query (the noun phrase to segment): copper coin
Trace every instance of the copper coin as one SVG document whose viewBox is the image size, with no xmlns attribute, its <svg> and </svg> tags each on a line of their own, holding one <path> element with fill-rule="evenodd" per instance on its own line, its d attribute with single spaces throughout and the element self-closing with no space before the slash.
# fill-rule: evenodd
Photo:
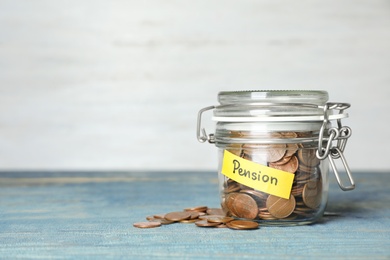
<svg viewBox="0 0 390 260">
<path fill-rule="evenodd" d="M 259 207 L 263 207 L 265 206 L 265 202 L 268 196 L 268 194 L 255 190 L 251 190 L 245 189 L 247 190 L 242 190 L 239 192 L 244 193 L 245 193 L 253 197 L 256 202 L 258 206 Z"/>
<path fill-rule="evenodd" d="M 159 222 L 137 222 L 133 224 L 134 227 L 141 228 L 153 228 L 161 226 L 161 223 Z"/>
<path fill-rule="evenodd" d="M 202 220 L 206 220 L 210 218 L 222 218 L 226 216 L 224 215 L 205 215 L 203 216 L 199 216 L 199 219 Z"/>
<path fill-rule="evenodd" d="M 315 209 L 319 207 L 321 203 L 322 199 L 322 182 L 320 181 L 308 181 L 310 182 L 306 183 L 303 189 L 302 196 L 303 201 L 306 206 L 312 209 Z"/>
<path fill-rule="evenodd" d="M 160 219 L 164 219 L 165 218 L 165 214 L 156 214 L 152 216 L 155 218 Z"/>
<path fill-rule="evenodd" d="M 194 223 L 200 220 L 198 219 L 186 219 L 188 220 L 183 220 L 179 221 L 179 223 L 183 223 L 186 224 L 190 223 Z"/>
<path fill-rule="evenodd" d="M 214 227 L 220 225 L 220 223 L 215 223 L 209 222 L 206 220 L 202 220 L 195 222 L 195 225 L 199 227 Z"/>
<path fill-rule="evenodd" d="M 208 209 L 207 210 L 207 214 L 212 215 L 223 215 L 225 214 L 221 208 L 210 208 Z"/>
<path fill-rule="evenodd" d="M 242 158 L 253 161 L 254 162 L 265 165 L 268 161 L 268 158 L 269 154 L 268 149 L 269 145 L 253 144 L 245 144 L 244 146 L 243 144 Z"/>
<path fill-rule="evenodd" d="M 268 212 L 260 212 L 259 215 L 258 215 L 260 219 L 267 220 L 274 220 L 279 219 L 275 217 Z"/>
<path fill-rule="evenodd" d="M 214 227 L 218 228 L 227 228 L 226 224 L 220 224 Z"/>
<path fill-rule="evenodd" d="M 163 225 L 171 224 L 175 222 L 173 221 L 172 221 L 165 219 L 156 218 L 148 220 L 151 222 L 158 222 L 162 224 Z"/>
<path fill-rule="evenodd" d="M 272 144 L 268 149 L 267 160 L 268 162 L 272 162 L 279 161 L 286 153 L 286 144 Z"/>
<path fill-rule="evenodd" d="M 282 132 L 279 134 L 281 134 L 283 138 L 288 138 L 290 139 L 295 138 L 299 135 L 297 133 L 293 132 Z"/>
<path fill-rule="evenodd" d="M 244 230 L 251 229 L 255 229 L 259 228 L 259 224 L 257 222 L 245 220 L 233 220 L 235 221 L 231 221 L 227 223 L 226 222 L 226 226 L 232 229 Z"/>
<path fill-rule="evenodd" d="M 223 217 L 218 217 L 217 216 L 208 218 L 207 219 L 208 222 L 217 223 L 226 223 L 234 220 L 234 218 L 225 216 Z"/>
<path fill-rule="evenodd" d="M 286 163 L 282 165 L 278 165 L 273 163 L 270 163 L 269 166 L 273 168 L 287 172 L 294 173 L 297 171 L 299 162 L 296 156 L 292 156 L 290 160 Z"/>
<path fill-rule="evenodd" d="M 283 218 L 288 217 L 294 210 L 296 203 L 295 199 L 293 195 L 290 195 L 290 199 L 286 199 L 272 195 L 270 195 L 267 200 L 266 204 L 269 212 L 275 217 L 280 219 Z"/>
<path fill-rule="evenodd" d="M 240 185 L 238 183 L 234 182 L 234 183 L 231 182 L 227 184 L 227 186 L 224 191 L 226 193 L 230 193 L 235 192 L 240 190 Z"/>
<path fill-rule="evenodd" d="M 319 164 L 320 160 L 317 158 L 316 153 L 316 149 L 312 148 L 302 148 L 298 150 L 298 157 L 300 162 L 306 166 L 311 167 L 317 166 Z"/>
<path fill-rule="evenodd" d="M 249 219 L 254 219 L 257 217 L 258 211 L 258 207 L 256 202 L 251 196 L 244 193 L 238 193 L 234 198 L 232 202 L 232 206 L 231 211 L 235 213 L 237 217 Z"/>
<path fill-rule="evenodd" d="M 300 164 L 299 167 L 298 166 L 300 172 L 303 172 L 311 174 L 312 173 L 316 172 L 316 167 L 311 167 L 303 165 L 305 164 Z"/>
<path fill-rule="evenodd" d="M 287 144 L 287 145 L 285 157 L 288 157 L 294 155 L 297 151 L 299 147 L 298 144 L 290 143 Z"/>
<path fill-rule="evenodd" d="M 269 164 L 278 165 L 283 165 L 289 162 L 291 158 L 291 156 L 284 156 L 283 158 L 278 161 L 271 163 Z"/>
<path fill-rule="evenodd" d="M 233 206 L 233 202 L 234 204 L 235 198 L 240 194 L 236 192 L 232 192 L 234 193 L 230 193 L 226 196 L 225 203 L 226 208 L 233 216 L 237 216 L 237 214 L 234 209 Z"/>
<path fill-rule="evenodd" d="M 245 193 L 250 195 L 256 199 L 254 200 L 266 200 L 268 196 L 269 195 L 265 193 L 257 190 L 252 190 L 246 189 L 239 192 L 244 193 Z"/>
<path fill-rule="evenodd" d="M 193 211 L 188 211 L 192 213 L 191 214 L 189 219 L 193 220 L 194 219 L 198 219 L 199 215 L 200 216 L 199 212 Z"/>
<path fill-rule="evenodd" d="M 165 219 L 172 221 L 179 221 L 183 220 L 190 219 L 192 213 L 188 211 L 183 211 L 181 212 L 172 212 L 168 213 L 165 215 Z"/>
<path fill-rule="evenodd" d="M 189 207 L 184 209 L 184 211 L 195 211 L 202 212 L 206 212 L 208 207 L 206 206 L 196 206 L 194 207 Z"/>
<path fill-rule="evenodd" d="M 147 215 L 146 220 L 151 221 L 156 218 L 153 216 L 148 216 Z"/>
</svg>

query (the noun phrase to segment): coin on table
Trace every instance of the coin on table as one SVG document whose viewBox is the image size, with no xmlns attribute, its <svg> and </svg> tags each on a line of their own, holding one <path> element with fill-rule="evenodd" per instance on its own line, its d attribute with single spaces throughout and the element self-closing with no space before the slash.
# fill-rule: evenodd
<svg viewBox="0 0 390 260">
<path fill-rule="evenodd" d="M 134 227 L 141 228 L 151 228 L 160 227 L 162 224 L 159 222 L 137 222 L 133 224 Z"/>
<path fill-rule="evenodd" d="M 165 219 L 158 218 L 154 218 L 152 219 L 147 219 L 151 222 L 158 222 L 162 224 L 163 225 L 165 225 L 175 223 L 175 221 L 171 221 L 164 218 Z"/>
<path fill-rule="evenodd" d="M 259 228 L 259 224 L 257 222 L 246 220 L 234 220 L 227 223 L 226 222 L 226 226 L 232 229 L 243 230 L 251 229 L 255 229 Z"/>
<path fill-rule="evenodd" d="M 208 208 L 206 212 L 207 212 L 208 215 L 223 215 L 225 214 L 221 208 Z"/>
<path fill-rule="evenodd" d="M 195 225 L 199 227 L 215 227 L 221 224 L 222 223 L 217 223 L 209 222 L 206 220 L 202 220 L 195 222 Z"/>
<path fill-rule="evenodd" d="M 208 208 L 207 206 L 196 206 L 194 207 L 189 207 L 184 209 L 184 211 L 193 211 L 202 212 L 206 212 Z"/>
<path fill-rule="evenodd" d="M 294 210 L 296 203 L 295 199 L 293 195 L 290 195 L 290 199 L 286 199 L 272 195 L 270 195 L 267 200 L 266 205 L 268 209 L 269 213 L 270 213 L 275 217 L 280 219 L 283 218 L 288 217 Z"/>
<path fill-rule="evenodd" d="M 221 217 L 223 216 L 213 216 L 215 217 L 211 217 L 206 219 L 208 222 L 224 224 L 226 223 L 234 220 L 234 218 L 225 216 Z"/>
<path fill-rule="evenodd" d="M 249 219 L 254 219 L 257 217 L 258 211 L 258 206 L 256 202 L 250 195 L 243 193 L 238 193 L 235 197 L 231 205 L 231 211 L 235 213 L 237 217 Z"/>
<path fill-rule="evenodd" d="M 172 221 L 179 221 L 189 219 L 191 218 L 192 212 L 188 211 L 184 211 L 180 212 L 172 212 L 165 214 L 165 219 Z"/>
</svg>

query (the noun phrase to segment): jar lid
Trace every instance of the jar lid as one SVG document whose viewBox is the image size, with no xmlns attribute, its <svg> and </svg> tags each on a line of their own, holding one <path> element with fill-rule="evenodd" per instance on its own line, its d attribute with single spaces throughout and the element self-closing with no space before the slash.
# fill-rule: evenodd
<svg viewBox="0 0 390 260">
<path fill-rule="evenodd" d="M 296 90 L 255 90 L 251 91 L 222 91 L 218 95 L 219 106 L 215 107 L 213 120 L 220 122 L 259 122 L 263 121 L 267 122 L 311 121 L 320 121 L 324 120 L 324 107 L 328 99 L 328 93 L 324 91 Z M 340 114 L 328 115 L 328 119 L 332 120 L 344 118 L 348 116 L 345 112 Z"/>
<path fill-rule="evenodd" d="M 232 104 L 239 104 L 251 102 L 284 103 L 307 104 L 323 105 L 327 102 L 329 97 L 327 91 L 297 90 L 250 90 L 248 91 L 223 91 L 218 94 L 218 100 L 221 105 Z"/>
</svg>

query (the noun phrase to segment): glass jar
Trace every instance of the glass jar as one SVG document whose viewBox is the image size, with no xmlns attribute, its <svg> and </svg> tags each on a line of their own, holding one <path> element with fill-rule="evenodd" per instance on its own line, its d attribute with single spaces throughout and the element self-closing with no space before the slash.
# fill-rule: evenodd
<svg viewBox="0 0 390 260">
<path fill-rule="evenodd" d="M 218 176 L 221 205 L 226 215 L 241 219 L 252 220 L 270 225 L 297 225 L 313 223 L 322 217 L 327 203 L 329 161 L 342 190 L 351 190 L 355 186 L 347 163 L 343 154 L 346 142 L 351 134 L 351 128 L 342 125 L 341 120 L 349 115 L 344 111 L 351 105 L 344 103 L 328 103 L 328 93 L 324 91 L 263 91 L 244 91 L 222 92 L 218 94 L 219 105 L 207 107 L 198 112 L 197 137 L 200 142 L 207 141 L 216 145 L 219 156 Z M 213 110 L 213 119 L 216 123 L 215 134 L 208 134 L 201 125 L 202 115 L 206 110 Z M 342 183 L 334 159 L 341 159 L 350 184 L 346 186 Z M 333 120 L 337 121 L 337 126 L 332 126 Z"/>
</svg>

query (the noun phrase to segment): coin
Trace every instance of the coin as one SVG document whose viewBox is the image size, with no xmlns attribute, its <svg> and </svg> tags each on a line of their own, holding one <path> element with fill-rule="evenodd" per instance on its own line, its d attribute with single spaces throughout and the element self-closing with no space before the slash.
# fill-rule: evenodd
<svg viewBox="0 0 390 260">
<path fill-rule="evenodd" d="M 268 154 L 267 156 L 268 162 L 274 162 L 279 160 L 285 155 L 286 151 L 286 144 L 271 144 L 268 150 Z"/>
<path fill-rule="evenodd" d="M 141 228 L 153 228 L 161 226 L 161 223 L 159 222 L 137 222 L 133 224 L 134 227 Z"/>
<path fill-rule="evenodd" d="M 269 164 L 276 165 L 283 165 L 289 162 L 291 158 L 291 156 L 284 156 L 283 158 L 278 161 L 271 163 Z"/>
<path fill-rule="evenodd" d="M 195 219 L 191 219 L 181 220 L 178 222 L 183 223 L 194 223 L 200 220 L 197 218 Z"/>
<path fill-rule="evenodd" d="M 165 219 L 156 218 L 148 220 L 151 222 L 158 222 L 162 224 L 163 225 L 171 224 L 175 222 L 176 221 L 171 221 L 164 218 Z"/>
<path fill-rule="evenodd" d="M 298 160 L 296 156 L 292 156 L 288 162 L 284 164 L 278 165 L 280 164 L 270 163 L 269 165 L 270 167 L 281 170 L 287 172 L 294 173 L 297 171 L 298 167 Z"/>
<path fill-rule="evenodd" d="M 235 192 L 231 192 L 233 193 L 230 193 L 226 196 L 224 208 L 225 207 L 232 215 L 237 217 L 237 213 L 234 211 L 233 204 L 235 199 L 239 193 Z"/>
<path fill-rule="evenodd" d="M 189 207 L 184 209 L 184 211 L 195 211 L 202 212 L 206 212 L 208 207 L 206 206 L 196 206 L 194 207 Z"/>
<path fill-rule="evenodd" d="M 202 220 L 195 222 L 195 225 L 199 227 L 214 227 L 219 225 L 222 223 L 217 223 L 209 222 L 206 220 Z"/>
<path fill-rule="evenodd" d="M 249 219 L 254 219 L 257 217 L 258 211 L 258 207 L 256 202 L 251 196 L 244 193 L 238 193 L 234 198 L 231 205 L 231 211 L 235 213 L 237 217 Z"/>
<path fill-rule="evenodd" d="M 298 157 L 300 162 L 306 166 L 311 167 L 317 166 L 319 163 L 320 162 L 316 155 L 316 149 L 312 148 L 302 148 L 298 150 Z"/>
<path fill-rule="evenodd" d="M 191 214 L 189 220 L 197 219 L 200 215 L 199 212 L 195 211 L 189 211 Z"/>
<path fill-rule="evenodd" d="M 268 196 L 268 194 L 255 190 L 244 189 L 239 192 L 244 193 L 245 193 L 251 196 L 256 202 L 259 208 L 260 207 L 264 207 L 265 205 L 265 201 Z"/>
<path fill-rule="evenodd" d="M 153 217 L 159 219 L 164 219 L 165 218 L 165 214 L 154 214 Z"/>
<path fill-rule="evenodd" d="M 225 216 L 221 217 L 216 216 L 207 218 L 208 223 L 209 222 L 218 223 L 226 223 L 234 220 L 234 218 Z"/>
<path fill-rule="evenodd" d="M 244 144 L 243 147 L 242 154 L 242 158 L 252 161 L 257 163 L 266 165 L 268 160 L 269 159 L 267 159 L 269 155 L 268 150 L 269 145 L 251 144 Z M 279 159 L 282 157 L 281 155 Z"/>
<path fill-rule="evenodd" d="M 310 182 L 306 183 L 303 189 L 302 196 L 303 201 L 306 206 L 312 209 L 315 209 L 319 207 L 321 203 L 322 197 L 322 182 L 320 181 L 308 181 Z"/>
<path fill-rule="evenodd" d="M 206 212 L 209 215 L 224 215 L 224 213 L 222 209 L 220 208 L 208 208 Z"/>
<path fill-rule="evenodd" d="M 280 133 L 283 138 L 296 138 L 298 136 L 297 133 L 293 132 L 282 132 Z"/>
<path fill-rule="evenodd" d="M 269 212 L 275 217 L 280 219 L 283 218 L 288 217 L 294 210 L 296 204 L 295 199 L 293 195 L 290 195 L 290 199 L 286 199 L 272 195 L 270 195 L 267 200 L 266 204 Z"/>
<path fill-rule="evenodd" d="M 222 218 L 226 216 L 224 215 L 205 215 L 203 216 L 199 216 L 199 219 L 202 220 L 206 220 L 210 218 Z"/>
<path fill-rule="evenodd" d="M 226 226 L 232 229 L 244 230 L 249 229 L 255 229 L 259 228 L 259 224 L 257 222 L 245 220 L 234 220 L 227 223 L 226 222 Z"/>
<path fill-rule="evenodd" d="M 299 147 L 298 144 L 292 143 L 288 143 L 287 145 L 285 157 L 288 157 L 294 155 L 297 151 Z"/>
<path fill-rule="evenodd" d="M 183 220 L 190 219 L 192 213 L 188 211 L 183 211 L 181 212 L 172 212 L 168 213 L 165 215 L 165 219 L 172 221 L 179 221 Z"/>
</svg>

